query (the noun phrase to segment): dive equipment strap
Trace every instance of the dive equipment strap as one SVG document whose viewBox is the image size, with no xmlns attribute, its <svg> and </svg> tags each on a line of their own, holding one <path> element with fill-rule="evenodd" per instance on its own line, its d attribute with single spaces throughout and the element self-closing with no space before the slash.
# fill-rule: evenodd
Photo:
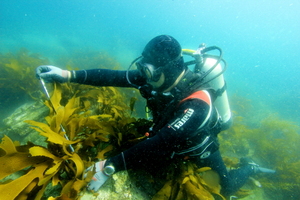
<svg viewBox="0 0 300 200">
<path fill-rule="evenodd" d="M 227 86 L 226 82 L 225 82 L 222 88 L 218 89 L 219 90 L 214 90 L 210 91 L 212 94 L 214 101 L 218 96 L 222 96 L 222 94 L 226 91 L 227 87 Z"/>
<path fill-rule="evenodd" d="M 186 157 L 193 157 L 198 156 L 201 158 L 199 159 L 204 159 L 208 157 L 212 154 L 218 150 L 219 146 L 218 142 L 214 138 L 210 136 L 206 136 L 203 141 L 199 144 L 195 146 L 176 152 L 174 151 L 171 156 L 172 159 L 175 155 L 177 155 Z"/>
</svg>

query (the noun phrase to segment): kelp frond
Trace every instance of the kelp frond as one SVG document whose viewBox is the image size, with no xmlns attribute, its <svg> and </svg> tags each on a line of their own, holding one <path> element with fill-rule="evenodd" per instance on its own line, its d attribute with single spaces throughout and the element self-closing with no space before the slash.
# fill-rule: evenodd
<svg viewBox="0 0 300 200">
<path fill-rule="evenodd" d="M 294 195 L 299 195 L 300 187 L 300 157 L 298 149 L 299 149 L 300 137 L 299 133 L 300 127 L 289 121 L 282 120 L 276 115 L 272 115 L 264 119 L 260 122 L 258 127 L 253 128 L 246 124 L 244 118 L 238 115 L 237 111 L 236 114 L 233 126 L 229 129 L 219 134 L 219 137 L 221 146 L 220 151 L 228 156 L 225 160 L 225 162 L 229 168 L 237 168 L 238 158 L 243 157 L 250 157 L 262 166 L 268 168 L 276 170 L 276 173 L 271 175 L 258 176 L 259 181 L 264 189 L 268 191 L 269 194 L 278 194 L 284 198 L 288 198 Z M 248 191 L 240 191 L 240 197 L 250 193 Z M 240 102 L 241 106 L 244 102 Z"/>
<path fill-rule="evenodd" d="M 172 179 L 166 182 L 162 189 L 151 199 L 154 200 L 183 200 L 181 199 L 190 200 L 195 200 L 193 199 L 202 200 L 214 200 L 217 195 L 219 200 L 220 199 L 226 200 L 220 193 L 219 177 L 216 172 L 212 171 L 209 167 L 199 168 L 198 170 L 195 165 L 190 162 L 186 162 L 181 164 L 181 172 L 180 176 L 173 174 Z"/>
<path fill-rule="evenodd" d="M 10 92 L 10 95 L 6 95 L 6 97 L 13 96 L 17 94 L 20 95 L 28 94 L 31 98 L 36 99 L 41 96 L 38 80 L 33 77 L 33 73 L 36 67 L 43 64 L 48 60 L 37 54 L 30 53 L 27 49 L 23 48 L 17 53 L 15 54 L 10 53 L 4 54 L 0 54 L 0 88 L 6 92 Z"/>
<path fill-rule="evenodd" d="M 80 191 L 84 188 L 91 178 L 92 173 L 88 173 L 85 178 L 83 174 L 85 169 L 98 159 L 105 159 L 109 152 L 117 153 L 129 145 L 134 145 L 127 140 L 141 137 L 137 133 L 137 126 L 143 122 L 130 117 L 128 106 L 121 100 L 125 98 L 114 88 L 109 87 L 100 89 L 94 87 L 62 84 L 55 84 L 51 101 L 48 100 L 44 103 L 49 107 L 50 111 L 45 123 L 29 120 L 25 121 L 42 136 L 46 138 L 47 142 L 47 147 L 32 144 L 19 147 L 15 146 L 9 138 L 5 136 L 0 147 L 0 159 L 3 169 L 0 173 L 0 179 L 4 180 L 0 186 L 0 192 L 7 190 L 12 192 L 6 193 L 5 199 L 19 199 L 34 198 L 38 200 L 43 197 L 47 185 L 60 186 L 61 190 L 60 195 L 54 199 L 78 199 Z M 23 175 L 18 178 L 13 178 L 8 175 L 22 173 Z M 17 190 L 7 189 L 16 187 L 14 185 L 18 185 Z M 22 149 L 22 152 L 17 151 L 18 148 Z M 91 108 L 95 112 L 90 112 Z M 4 181 L 6 177 L 8 181 Z"/>
</svg>

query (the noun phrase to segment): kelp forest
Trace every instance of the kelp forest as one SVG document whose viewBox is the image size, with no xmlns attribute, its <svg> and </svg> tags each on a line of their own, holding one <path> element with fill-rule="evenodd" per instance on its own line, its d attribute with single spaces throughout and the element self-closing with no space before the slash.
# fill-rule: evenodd
<svg viewBox="0 0 300 200">
<path fill-rule="evenodd" d="M 7 200 L 43 199 L 56 200 L 69 200 L 84 199 L 85 194 L 91 194 L 94 199 L 101 198 L 101 192 L 86 191 L 87 184 L 93 175 L 92 171 L 86 171 L 94 162 L 111 157 L 129 148 L 145 138 L 145 133 L 152 124 L 145 111 L 145 104 L 138 91 L 133 89 L 106 87 L 96 87 L 71 83 L 57 84 L 45 84 L 50 92 L 51 100 L 47 98 L 40 82 L 35 76 L 35 68 L 40 65 L 51 63 L 48 59 L 22 48 L 18 53 L 0 54 L 0 73 L 1 109 L 5 109 L 13 104 L 19 105 L 14 112 L 2 118 L 0 134 L 1 139 L 0 148 L 0 198 Z M 233 114 L 233 127 L 219 134 L 221 149 L 227 168 L 239 168 L 239 157 L 250 157 L 264 167 L 277 170 L 275 174 L 258 174 L 250 178 L 247 184 L 230 199 L 246 199 L 256 195 L 256 199 L 300 199 L 300 161 L 299 146 L 300 142 L 299 127 L 292 122 L 281 119 L 275 112 L 267 115 L 253 125 L 254 116 L 244 115 L 252 110 L 251 100 L 235 95 L 229 96 Z M 162 200 L 190 200 L 194 199 L 203 200 L 226 200 L 220 193 L 220 186 L 218 182 L 218 175 L 208 167 L 198 168 L 188 161 L 183 161 L 178 169 L 166 169 L 166 175 L 157 180 L 152 177 L 138 180 L 138 175 L 130 179 L 132 185 L 142 182 L 153 187 L 148 191 L 145 199 Z M 70 69 L 108 68 L 113 69 L 120 69 L 119 65 L 108 53 L 90 52 L 85 55 L 75 52 L 71 59 L 61 58 L 58 62 Z M 136 199 L 133 193 L 121 199 Z M 128 172 L 128 176 L 135 173 Z M 118 190 L 116 184 L 114 190 Z"/>
</svg>

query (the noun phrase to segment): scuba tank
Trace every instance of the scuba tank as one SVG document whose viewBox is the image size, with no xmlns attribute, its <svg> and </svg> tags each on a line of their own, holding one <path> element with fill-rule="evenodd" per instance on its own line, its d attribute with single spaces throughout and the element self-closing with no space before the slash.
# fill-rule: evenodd
<svg viewBox="0 0 300 200">
<path fill-rule="evenodd" d="M 231 113 L 227 94 L 226 89 L 226 83 L 223 74 L 226 69 L 226 63 L 224 59 L 222 59 L 222 50 L 218 47 L 214 46 L 210 47 L 206 47 L 205 44 L 201 44 L 197 50 L 192 50 L 186 49 L 182 49 L 183 55 L 187 55 L 191 56 L 195 59 L 184 64 L 189 65 L 195 64 L 194 72 L 199 74 L 202 83 L 199 87 L 205 84 L 208 84 L 210 88 L 209 89 L 211 96 L 212 94 L 213 103 L 220 117 L 221 121 L 221 130 L 225 130 L 229 128 L 232 122 L 232 117 Z M 206 54 L 206 52 L 215 50 L 219 50 L 219 56 Z M 223 67 L 221 64 L 222 61 Z"/>
</svg>

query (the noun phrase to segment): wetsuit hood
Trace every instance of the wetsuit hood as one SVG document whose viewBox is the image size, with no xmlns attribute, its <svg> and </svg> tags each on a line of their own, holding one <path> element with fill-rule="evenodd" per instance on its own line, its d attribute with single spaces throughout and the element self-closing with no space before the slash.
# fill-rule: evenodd
<svg viewBox="0 0 300 200">
<path fill-rule="evenodd" d="M 163 84 L 157 88 L 155 88 L 158 92 L 162 92 L 174 84 L 179 75 L 186 69 L 183 58 L 181 54 L 182 49 L 179 43 L 176 39 L 171 36 L 167 35 L 161 35 L 156 37 L 149 41 L 149 42 L 145 47 L 142 53 L 142 58 L 139 62 L 139 64 L 143 70 L 143 71 L 148 72 L 145 75 L 148 79 L 154 77 L 159 78 L 163 72 L 165 79 Z M 155 79 L 151 81 L 158 81 Z"/>
</svg>

